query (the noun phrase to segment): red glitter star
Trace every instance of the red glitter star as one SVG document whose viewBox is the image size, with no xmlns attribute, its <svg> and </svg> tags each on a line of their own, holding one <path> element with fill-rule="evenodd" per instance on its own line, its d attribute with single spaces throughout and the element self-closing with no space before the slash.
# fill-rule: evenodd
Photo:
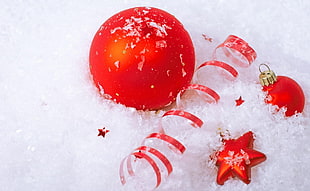
<svg viewBox="0 0 310 191">
<path fill-rule="evenodd" d="M 99 133 L 98 136 L 102 136 L 104 138 L 107 133 L 110 132 L 107 128 L 106 130 L 105 127 L 101 129 L 98 129 Z"/>
<path fill-rule="evenodd" d="M 239 99 L 235 100 L 236 102 L 236 106 L 239 106 L 244 103 L 244 99 L 243 101 L 241 96 L 240 95 Z"/>
<path fill-rule="evenodd" d="M 255 150 L 253 150 L 253 144 L 254 140 L 253 133 L 250 131 L 236 139 L 229 139 L 223 141 L 224 145 L 224 149 L 216 153 L 217 160 L 216 164 L 218 167 L 217 184 L 223 185 L 226 180 L 231 177 L 237 177 L 245 183 L 249 184 L 251 180 L 251 173 L 250 171 L 251 167 L 256 165 L 266 160 L 266 156 L 262 153 Z"/>
</svg>

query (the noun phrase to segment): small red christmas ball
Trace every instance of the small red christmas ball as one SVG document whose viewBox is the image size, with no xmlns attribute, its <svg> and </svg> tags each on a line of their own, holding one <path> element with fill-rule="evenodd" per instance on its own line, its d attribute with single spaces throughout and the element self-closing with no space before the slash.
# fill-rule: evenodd
<svg viewBox="0 0 310 191">
<path fill-rule="evenodd" d="M 285 76 L 277 76 L 277 79 L 275 83 L 268 86 L 263 86 L 263 91 L 266 91 L 268 95 L 265 101 L 273 105 L 277 105 L 280 108 L 284 107 L 287 109 L 285 113 L 286 116 L 291 116 L 297 113 L 301 113 L 303 111 L 305 103 L 305 97 L 302 89 L 297 82 L 290 78 Z"/>
<path fill-rule="evenodd" d="M 195 62 L 195 57 L 193 44 L 189 35 L 180 22 L 172 15 L 162 10 L 156 8 L 142 7 L 138 7 L 125 10 L 116 14 L 103 23 L 95 35 L 91 45 L 89 58 L 90 66 L 90 70 L 95 84 L 105 97 L 109 97 L 118 103 L 141 110 L 153 110 L 162 108 L 172 103 L 181 89 L 190 83 L 194 72 Z"/>
</svg>

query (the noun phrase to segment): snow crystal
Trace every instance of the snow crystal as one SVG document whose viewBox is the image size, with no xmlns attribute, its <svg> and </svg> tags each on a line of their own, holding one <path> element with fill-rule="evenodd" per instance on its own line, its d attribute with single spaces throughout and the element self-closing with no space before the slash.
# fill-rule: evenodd
<svg viewBox="0 0 310 191">
<path fill-rule="evenodd" d="M 146 14 L 150 12 L 146 10 L 142 10 L 143 13 Z"/>
<path fill-rule="evenodd" d="M 104 88 L 99 84 L 96 85 L 98 85 L 100 94 L 102 95 L 106 94 L 104 92 Z M 109 69 L 110 71 L 110 68 Z"/>
<path fill-rule="evenodd" d="M 23 131 L 21 129 L 17 129 L 16 132 L 17 133 L 21 133 Z"/>
<path fill-rule="evenodd" d="M 34 146 L 30 146 L 30 145 L 26 148 L 29 150 L 33 152 L 35 151 L 35 147 Z"/>
<path fill-rule="evenodd" d="M 147 50 L 144 48 L 141 52 L 140 50 L 140 54 L 145 54 Z"/>
<path fill-rule="evenodd" d="M 185 67 L 185 63 L 183 61 L 183 54 L 180 54 L 179 57 L 180 57 L 180 61 L 183 67 L 184 65 Z"/>
<path fill-rule="evenodd" d="M 117 68 L 121 67 L 120 66 L 120 61 L 115 61 L 114 64 L 116 67 Z"/>
<path fill-rule="evenodd" d="M 165 24 L 162 25 L 158 23 L 154 22 L 154 20 L 149 18 L 150 17 L 137 18 L 133 16 L 125 20 L 125 22 L 124 26 L 120 27 L 117 27 L 111 30 L 110 33 L 112 34 L 119 30 L 125 30 L 126 32 L 126 36 L 139 37 L 143 36 L 142 35 L 141 33 L 143 30 L 144 25 L 147 25 L 148 27 L 156 29 L 155 32 L 156 33 L 155 35 L 159 37 L 164 37 L 168 35 L 166 29 L 173 29 Z M 143 38 L 149 38 L 151 34 L 149 33 Z"/>
<path fill-rule="evenodd" d="M 142 36 L 140 34 L 140 30 L 139 30 L 135 28 L 134 29 L 130 29 L 128 33 L 127 32 L 126 36 Z"/>
<path fill-rule="evenodd" d="M 168 35 L 167 31 L 165 30 L 168 29 L 173 29 L 165 24 L 162 25 L 158 23 L 154 22 L 147 22 L 147 24 L 149 27 L 153 27 L 153 28 L 157 29 L 156 32 L 156 36 L 160 37 L 164 37 Z"/>
<path fill-rule="evenodd" d="M 228 157 L 224 157 L 225 161 L 225 163 L 226 163 L 231 166 L 240 166 L 241 162 L 245 161 L 247 165 L 250 163 L 249 159 L 249 155 L 241 149 L 240 152 L 236 153 L 233 151 L 228 151 L 228 155 L 229 155 Z"/>
<path fill-rule="evenodd" d="M 112 34 L 114 34 L 116 31 L 121 30 L 123 29 L 121 27 L 117 27 L 113 29 L 109 32 Z"/>
<path fill-rule="evenodd" d="M 156 41 L 156 42 L 155 45 L 156 43 L 156 48 L 166 48 L 167 46 L 167 42 L 164 40 L 159 40 L 161 41 Z"/>
<path fill-rule="evenodd" d="M 145 57 L 146 56 L 142 55 L 140 56 L 141 60 L 138 64 L 138 70 L 142 71 L 144 63 L 145 63 Z"/>
<path fill-rule="evenodd" d="M 132 16 L 131 18 L 134 22 L 138 23 L 142 23 L 143 22 L 142 18 L 136 18 Z"/>
<path fill-rule="evenodd" d="M 187 73 L 186 72 L 184 68 L 182 68 L 182 77 L 185 77 Z"/>
<path fill-rule="evenodd" d="M 140 32 L 141 32 L 142 28 L 141 30 L 142 24 L 141 26 L 140 22 L 136 22 L 134 18 L 132 17 L 131 19 L 127 19 L 125 20 L 126 22 L 125 26 L 122 29 L 127 31 L 126 36 L 141 36 Z"/>
<path fill-rule="evenodd" d="M 171 70 L 167 70 L 166 74 L 168 75 L 166 76 L 170 76 L 170 74 Z"/>
</svg>

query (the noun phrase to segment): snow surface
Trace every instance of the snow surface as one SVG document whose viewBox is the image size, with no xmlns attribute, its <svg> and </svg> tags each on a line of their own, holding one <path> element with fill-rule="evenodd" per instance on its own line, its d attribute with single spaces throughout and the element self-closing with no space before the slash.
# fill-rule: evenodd
<svg viewBox="0 0 310 191">
<path fill-rule="evenodd" d="M 174 172 L 156 189 L 161 191 L 176 190 L 215 190 L 219 191 L 264 190 L 292 190 L 305 191 L 310 186 L 309 175 L 310 168 L 309 133 L 310 118 L 309 114 L 310 78 L 310 24 L 309 19 L 310 1 L 304 0 L 261 0 L 253 1 L 233 0 L 229 1 L 217 0 L 167 0 L 71 1 L 32 1 L 2 0 L 0 12 L 0 61 L 2 68 L 0 73 L 0 186 L 3 191 L 66 190 L 136 190 L 135 184 L 121 185 L 118 172 L 121 160 L 142 143 L 144 137 L 157 130 L 162 112 L 140 112 L 102 99 L 91 81 L 88 64 L 88 57 L 91 40 L 102 23 L 112 15 L 124 9 L 137 6 L 150 6 L 164 9 L 177 17 L 184 25 L 192 37 L 195 46 L 197 66 L 211 58 L 212 50 L 230 34 L 239 36 L 248 42 L 257 52 L 259 58 L 248 68 L 238 68 L 240 75 L 236 81 L 214 80 L 212 84 L 221 96 L 218 104 L 202 103 L 199 99 L 182 98 L 185 103 L 186 110 L 199 116 L 205 123 L 201 129 L 178 127 L 186 125 L 182 120 L 172 122 L 168 122 L 170 134 L 184 143 L 187 149 L 183 155 L 173 158 Z M 215 184 L 217 169 L 208 157 L 221 146 L 218 132 L 219 128 L 226 130 L 235 138 L 250 130 L 257 136 L 253 148 L 266 154 L 267 160 L 252 169 L 252 181 L 248 186 L 238 179 L 230 179 L 222 186 Z M 296 80 L 303 88 L 306 98 L 306 104 L 303 114 L 287 118 L 283 117 L 283 113 L 274 114 L 271 107 L 263 102 L 264 95 L 258 82 L 258 65 L 267 60 L 276 74 L 288 76 Z M 105 127 L 111 131 L 104 138 L 97 137 L 98 129 Z M 240 95 L 246 101 L 240 106 L 235 108 L 235 101 Z M 145 173 L 143 177 L 150 180 L 155 178 L 152 173 Z M 212 42 L 204 40 L 202 33 L 212 38 Z"/>
</svg>

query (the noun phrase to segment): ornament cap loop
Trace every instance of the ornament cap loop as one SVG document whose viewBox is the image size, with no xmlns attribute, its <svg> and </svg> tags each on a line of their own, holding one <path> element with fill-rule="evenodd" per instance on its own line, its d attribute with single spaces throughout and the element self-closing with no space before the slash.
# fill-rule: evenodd
<svg viewBox="0 0 310 191">
<path fill-rule="evenodd" d="M 264 63 L 262 64 L 260 64 L 259 69 L 260 72 L 259 79 L 262 86 L 268 86 L 275 83 L 277 81 L 277 77 L 275 73 L 271 70 L 270 69 L 268 65 Z M 261 67 L 263 66 L 267 67 L 268 70 L 264 71 L 261 70 Z"/>
</svg>

